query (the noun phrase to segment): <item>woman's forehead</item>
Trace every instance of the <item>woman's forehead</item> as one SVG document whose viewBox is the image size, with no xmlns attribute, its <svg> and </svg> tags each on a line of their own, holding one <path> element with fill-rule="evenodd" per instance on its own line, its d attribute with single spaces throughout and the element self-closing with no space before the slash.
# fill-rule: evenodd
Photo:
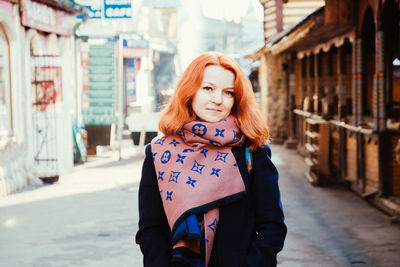
<svg viewBox="0 0 400 267">
<path fill-rule="evenodd" d="M 204 71 L 203 79 L 202 83 L 211 83 L 215 85 L 218 85 L 222 83 L 233 87 L 235 76 L 233 72 L 222 67 L 217 65 L 210 65 L 212 66 L 207 66 Z"/>
</svg>

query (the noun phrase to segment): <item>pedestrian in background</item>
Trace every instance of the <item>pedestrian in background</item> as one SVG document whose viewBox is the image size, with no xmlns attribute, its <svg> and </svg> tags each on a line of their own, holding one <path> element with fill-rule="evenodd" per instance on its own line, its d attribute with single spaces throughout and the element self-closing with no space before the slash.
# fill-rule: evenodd
<svg viewBox="0 0 400 267">
<path fill-rule="evenodd" d="M 257 108 L 251 84 L 237 63 L 226 55 L 215 52 L 208 52 L 193 60 L 181 77 L 170 103 L 160 117 L 159 128 L 164 136 L 153 140 L 147 147 L 139 190 L 139 229 L 136 236 L 136 241 L 140 246 L 145 267 L 180 266 L 238 267 L 249 266 L 277 266 L 276 255 L 283 247 L 286 232 L 278 182 L 278 172 L 271 160 L 271 150 L 267 143 L 268 131 Z"/>
</svg>

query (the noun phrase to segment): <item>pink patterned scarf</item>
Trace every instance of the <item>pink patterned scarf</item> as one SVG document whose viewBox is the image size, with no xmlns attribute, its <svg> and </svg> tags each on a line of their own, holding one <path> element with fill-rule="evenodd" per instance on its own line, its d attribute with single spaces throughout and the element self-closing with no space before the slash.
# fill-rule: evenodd
<svg viewBox="0 0 400 267">
<path fill-rule="evenodd" d="M 243 197 L 245 187 L 236 162 L 231 150 L 232 146 L 239 146 L 243 144 L 244 137 L 234 121 L 233 116 L 229 117 L 219 122 L 213 123 L 195 121 L 185 124 L 177 136 L 166 136 L 153 140 L 151 147 L 157 176 L 159 189 L 163 204 L 173 236 L 173 249 L 179 252 L 175 253 L 182 256 L 179 248 L 187 249 L 200 255 L 203 250 L 206 258 L 200 259 L 204 263 L 198 265 L 192 262 L 196 266 L 207 266 L 213 245 L 214 237 L 219 219 L 219 207 L 237 200 Z M 195 234 L 181 234 L 183 228 L 186 230 L 194 227 L 190 223 L 193 216 L 200 216 L 199 227 L 204 236 L 204 241 L 202 246 L 201 238 L 197 238 Z"/>
</svg>

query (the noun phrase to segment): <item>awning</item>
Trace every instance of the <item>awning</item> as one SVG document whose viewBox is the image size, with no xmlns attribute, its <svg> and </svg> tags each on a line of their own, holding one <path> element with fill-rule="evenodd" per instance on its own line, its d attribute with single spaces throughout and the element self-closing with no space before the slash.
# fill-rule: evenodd
<svg viewBox="0 0 400 267">
<path fill-rule="evenodd" d="M 290 33 L 282 37 L 279 41 L 274 44 L 270 43 L 268 50 L 272 52 L 273 55 L 276 55 L 286 51 L 291 48 L 296 44 L 304 39 L 310 32 L 315 26 L 315 24 L 314 20 L 310 19 L 311 20 L 308 20 L 300 26 Z"/>
<path fill-rule="evenodd" d="M 310 26 L 309 18 L 313 16 L 317 13 L 321 13 L 323 8 L 322 8 L 317 9 L 317 10 L 301 19 L 298 23 L 290 27 L 285 30 L 278 33 L 266 40 L 264 45 L 260 48 L 258 48 L 255 52 L 249 53 L 245 55 L 245 58 L 256 60 L 259 60 L 260 56 L 264 53 L 268 51 L 272 51 L 271 48 L 276 46 L 274 45 L 281 42 L 282 38 L 286 40 L 288 35 L 292 34 L 294 32 L 303 31 L 301 30 L 306 29 L 312 26 L 311 24 Z M 274 49 L 278 52 L 276 54 L 283 52 L 286 47 L 282 47 L 282 49 Z"/>
<path fill-rule="evenodd" d="M 324 7 L 321 7 L 314 12 L 307 16 L 302 20 L 291 28 L 286 31 L 281 33 L 280 36 L 273 37 L 266 45 L 269 51 L 274 55 L 275 55 L 285 52 L 296 52 L 297 57 L 301 58 L 305 55 L 308 55 L 312 53 L 317 53 L 322 50 L 326 52 L 333 46 L 340 47 L 347 38 L 351 43 L 355 37 L 355 30 L 353 25 L 347 24 L 324 24 Z"/>
<path fill-rule="evenodd" d="M 355 38 L 355 29 L 353 25 L 345 24 L 324 24 L 324 7 L 321 7 L 305 17 L 295 25 L 271 37 L 265 42 L 265 46 L 246 56 L 246 58 L 250 58 L 255 60 L 259 59 L 261 53 L 270 52 L 274 55 L 277 55 L 286 52 L 295 52 L 298 58 L 302 58 L 304 55 L 308 55 L 312 53 L 317 53 L 322 50 L 326 52 L 333 46 L 340 47 L 347 38 L 350 42 L 353 42 Z"/>
<path fill-rule="evenodd" d="M 297 51 L 297 57 L 302 58 L 306 55 L 310 55 L 311 53 L 316 54 L 321 51 L 328 52 L 332 46 L 338 47 L 342 46 L 347 38 L 350 42 L 353 42 L 355 38 L 355 28 L 351 26 L 341 28 L 340 25 L 336 25 L 336 27 L 329 27 L 325 28 L 325 34 L 328 30 L 328 35 L 325 41 L 313 42 L 313 35 L 308 39 L 302 42 L 298 43 L 299 47 L 299 51 Z M 320 37 L 324 37 L 324 33 L 321 33 Z"/>
<path fill-rule="evenodd" d="M 263 47 L 259 48 L 255 51 L 251 53 L 246 53 L 244 57 L 248 59 L 250 59 L 254 61 L 258 61 L 259 60 L 261 55 L 267 51 L 267 48 L 265 46 L 261 46 Z"/>
</svg>

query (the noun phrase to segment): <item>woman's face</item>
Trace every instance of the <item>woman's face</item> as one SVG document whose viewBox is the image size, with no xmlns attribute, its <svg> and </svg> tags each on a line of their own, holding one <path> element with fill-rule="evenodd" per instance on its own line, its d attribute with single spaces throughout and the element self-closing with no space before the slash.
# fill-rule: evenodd
<svg viewBox="0 0 400 267">
<path fill-rule="evenodd" d="M 198 119 L 207 122 L 217 122 L 222 120 L 229 116 L 235 101 L 234 79 L 235 79 L 234 73 L 219 66 L 215 65 L 210 65 L 205 68 L 203 80 L 201 86 L 193 98 L 192 103 L 192 108 Z"/>
</svg>

